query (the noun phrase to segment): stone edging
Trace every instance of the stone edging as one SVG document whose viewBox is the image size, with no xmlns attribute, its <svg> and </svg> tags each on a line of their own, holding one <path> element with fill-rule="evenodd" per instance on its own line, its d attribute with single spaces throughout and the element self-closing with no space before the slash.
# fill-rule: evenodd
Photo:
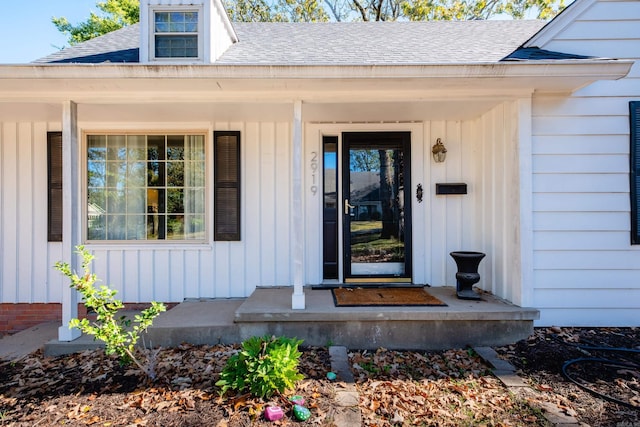
<svg viewBox="0 0 640 427">
<path fill-rule="evenodd" d="M 522 378 L 516 374 L 516 368 L 510 363 L 504 359 L 500 359 L 494 349 L 490 347 L 476 347 L 472 349 L 486 362 L 493 368 L 493 374 L 511 391 L 517 395 L 521 395 L 525 392 L 535 392 L 535 390 L 531 389 L 528 384 L 524 382 Z M 546 418 L 553 426 L 579 426 L 583 425 L 577 419 L 562 412 L 554 405 L 547 403 L 541 403 L 540 406 L 543 411 Z"/>
</svg>

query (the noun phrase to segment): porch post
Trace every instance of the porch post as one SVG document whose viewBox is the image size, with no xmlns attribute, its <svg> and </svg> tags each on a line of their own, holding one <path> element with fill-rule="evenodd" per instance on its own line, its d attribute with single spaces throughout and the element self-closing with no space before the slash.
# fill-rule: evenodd
<svg viewBox="0 0 640 427">
<path fill-rule="evenodd" d="M 519 189 L 520 203 L 520 290 L 514 294 L 514 302 L 523 307 L 527 307 L 533 305 L 533 170 L 532 161 L 533 157 L 532 144 L 532 97 L 517 99 L 518 121 L 518 130 L 519 170 L 520 184 Z"/>
<path fill-rule="evenodd" d="M 80 243 L 80 219 L 78 215 L 79 207 L 79 172 L 78 168 L 79 150 L 79 144 L 77 130 L 77 104 L 72 101 L 65 101 L 63 105 L 62 126 L 63 164 L 63 228 L 62 251 L 63 259 L 69 262 L 72 271 L 77 271 L 78 264 L 78 257 L 75 253 L 75 246 Z M 81 333 L 78 329 L 69 329 L 68 325 L 70 320 L 78 315 L 78 293 L 65 283 L 62 290 L 62 325 L 58 328 L 58 341 L 72 341 L 80 337 Z"/>
<path fill-rule="evenodd" d="M 293 127 L 292 186 L 293 230 L 292 228 L 293 258 L 293 271 L 294 291 L 292 297 L 292 309 L 305 309 L 304 280 L 304 235 L 303 212 L 304 208 L 303 201 L 303 176 L 302 157 L 303 149 L 302 126 L 302 101 L 298 100 L 294 102 L 293 115 Z"/>
</svg>

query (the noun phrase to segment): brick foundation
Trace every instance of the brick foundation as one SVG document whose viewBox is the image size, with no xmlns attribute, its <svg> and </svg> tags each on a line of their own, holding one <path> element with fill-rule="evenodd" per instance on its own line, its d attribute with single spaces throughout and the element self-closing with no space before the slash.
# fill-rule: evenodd
<svg viewBox="0 0 640 427">
<path fill-rule="evenodd" d="M 7 334 L 12 334 L 48 321 L 57 321 L 61 322 L 62 316 L 62 305 L 58 303 L 35 303 L 31 304 L 25 303 L 12 304 L 3 302 L 0 306 L 0 336 Z M 125 309 L 130 310 L 143 310 L 151 305 L 148 303 L 125 303 Z M 78 304 L 78 317 L 81 318 L 87 317 L 87 310 L 84 304 Z M 176 305 L 178 303 L 165 303 L 168 309 Z"/>
</svg>

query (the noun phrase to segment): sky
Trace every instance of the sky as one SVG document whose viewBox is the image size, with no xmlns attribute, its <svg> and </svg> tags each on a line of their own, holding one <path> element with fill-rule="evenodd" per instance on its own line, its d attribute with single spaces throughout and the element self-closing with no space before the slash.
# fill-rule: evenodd
<svg viewBox="0 0 640 427">
<path fill-rule="evenodd" d="M 0 63 L 27 63 L 54 52 L 60 47 L 66 46 L 66 36 L 59 32 L 51 22 L 53 16 L 59 17 L 64 16 L 73 24 L 86 20 L 91 11 L 97 12 L 95 5 L 97 0 L 1 0 L 4 11 L 0 15 Z"/>
</svg>

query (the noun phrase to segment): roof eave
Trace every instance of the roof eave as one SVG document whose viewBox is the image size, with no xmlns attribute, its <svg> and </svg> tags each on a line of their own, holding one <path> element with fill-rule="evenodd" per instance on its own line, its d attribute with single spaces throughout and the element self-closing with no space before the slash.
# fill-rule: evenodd
<svg viewBox="0 0 640 427">
<path fill-rule="evenodd" d="M 267 90 L 280 90 L 274 81 L 287 81 L 308 82 L 310 87 L 316 82 L 347 81 L 378 81 L 383 87 L 385 81 L 413 80 L 427 81 L 436 85 L 441 81 L 454 85 L 458 82 L 466 88 L 472 87 L 475 82 L 481 83 L 485 89 L 500 88 L 507 79 L 513 87 L 521 87 L 540 92 L 550 91 L 571 93 L 579 88 L 599 80 L 614 80 L 622 78 L 628 74 L 634 62 L 623 60 L 556 60 L 552 61 L 529 61 L 464 64 L 380 65 L 352 65 L 348 66 L 320 65 L 145 65 L 137 64 L 37 64 L 0 66 L 0 90 L 15 91 L 17 86 L 25 93 L 29 92 L 30 85 L 17 85 L 13 87 L 12 82 L 23 80 L 37 80 L 40 84 L 32 91 L 41 90 L 43 84 L 60 91 L 82 86 L 82 81 L 99 79 L 104 82 L 110 81 L 129 81 L 136 79 L 150 81 L 183 81 L 207 79 L 223 81 L 252 81 L 252 87 Z M 63 79 L 66 85 L 58 84 Z"/>
</svg>

